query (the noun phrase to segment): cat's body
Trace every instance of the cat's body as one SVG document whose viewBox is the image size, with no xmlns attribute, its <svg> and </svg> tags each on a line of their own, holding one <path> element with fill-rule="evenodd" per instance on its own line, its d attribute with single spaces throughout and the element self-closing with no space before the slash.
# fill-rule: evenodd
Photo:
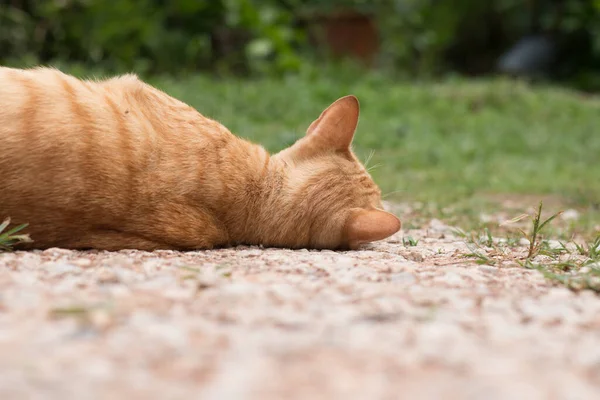
<svg viewBox="0 0 600 400">
<path fill-rule="evenodd" d="M 270 156 L 263 148 L 235 136 L 217 122 L 204 117 L 192 108 L 129 75 L 100 82 L 82 81 L 53 69 L 18 70 L 0 67 L 0 218 L 10 216 L 15 223 L 29 223 L 28 231 L 34 241 L 29 247 L 95 248 L 113 250 L 128 248 L 145 249 L 202 249 L 243 243 L 286 247 L 345 248 L 386 237 L 397 231 L 401 225 L 395 216 L 375 209 L 381 205 L 379 190 L 349 149 L 358 116 L 358 102 L 351 96 L 334 103 L 310 128 L 307 136 L 275 156 Z"/>
</svg>

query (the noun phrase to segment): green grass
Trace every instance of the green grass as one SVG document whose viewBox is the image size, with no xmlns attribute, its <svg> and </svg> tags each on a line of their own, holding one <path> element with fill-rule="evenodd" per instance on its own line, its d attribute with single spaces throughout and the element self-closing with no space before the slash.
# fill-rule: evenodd
<svg viewBox="0 0 600 400">
<path fill-rule="evenodd" d="M 505 266 L 515 264 L 525 268 L 538 270 L 547 278 L 565 286 L 575 291 L 587 289 L 600 293 L 600 234 L 592 242 L 584 243 L 573 241 L 567 243 L 545 240 L 545 235 L 550 225 L 562 212 L 558 212 L 543 218 L 543 204 L 541 201 L 536 211 L 531 214 L 523 214 L 506 222 L 502 225 L 516 224 L 522 221 L 530 221 L 529 227 L 516 227 L 525 242 L 525 247 L 514 241 L 494 239 L 489 230 L 467 233 L 458 229 L 457 233 L 463 237 L 470 251 L 464 257 L 472 259 L 478 264 Z"/>
<path fill-rule="evenodd" d="M 10 228 L 10 218 L 6 218 L 0 225 L 0 252 L 5 251 L 10 251 L 15 244 L 31 242 L 29 235 L 21 233 L 27 226 L 27 224 L 20 225 Z"/>
<path fill-rule="evenodd" d="M 349 94 L 357 95 L 361 103 L 361 117 L 354 143 L 357 152 L 364 160 L 373 152 L 371 165 L 379 165 L 372 173 L 385 192 L 397 192 L 395 198 L 433 202 L 444 205 L 476 195 L 483 200 L 482 194 L 545 194 L 564 198 L 574 205 L 600 207 L 600 194 L 598 156 L 600 152 L 600 98 L 557 87 L 503 79 L 470 80 L 456 79 L 434 82 L 394 79 L 386 75 L 341 67 L 320 72 L 311 67 L 301 74 L 282 78 L 240 79 L 221 79 L 201 74 L 179 77 L 149 77 L 148 81 L 198 109 L 202 113 L 220 121 L 236 134 L 260 143 L 272 151 L 277 151 L 294 142 L 325 107 L 339 97 Z M 79 75 L 90 75 L 80 70 Z"/>
<path fill-rule="evenodd" d="M 600 199 L 600 185 L 594 185 L 598 180 L 598 155 L 600 151 L 600 100 L 564 90 L 548 87 L 531 87 L 526 84 L 504 80 L 478 81 L 450 81 L 443 83 L 395 82 L 376 76 L 369 76 L 348 82 L 330 77 L 297 77 L 288 79 L 243 81 L 235 80 L 216 81 L 210 77 L 195 76 L 182 80 L 158 79 L 154 82 L 171 94 L 189 103 L 205 114 L 220 120 L 235 133 L 256 140 L 274 151 L 284 147 L 303 134 L 307 126 L 332 100 L 349 93 L 357 94 L 361 102 L 361 118 L 355 142 L 358 152 L 364 155 L 374 149 L 373 163 L 382 163 L 381 168 L 375 174 L 387 190 L 401 190 L 408 195 L 429 199 L 442 193 L 452 197 L 470 195 L 477 192 L 540 193 L 570 194 L 580 199 Z"/>
<path fill-rule="evenodd" d="M 396 81 L 381 75 L 342 72 L 337 74 L 327 73 L 320 75 L 313 72 L 289 78 L 248 80 L 220 80 L 200 75 L 180 79 L 156 78 L 151 81 L 167 92 L 191 104 L 204 114 L 220 121 L 237 134 L 263 144 L 271 151 L 278 151 L 302 136 L 307 126 L 336 98 L 351 93 L 357 95 L 361 103 L 361 118 L 354 144 L 358 155 L 365 159 L 372 153 L 373 176 L 391 200 L 422 201 L 438 216 L 442 208 L 452 205 L 451 218 L 460 215 L 471 221 L 483 210 L 489 210 L 498 204 L 497 195 L 526 195 L 542 196 L 552 196 L 559 207 L 574 207 L 583 212 L 583 223 L 576 227 L 589 235 L 600 222 L 600 133 L 600 99 L 555 87 L 530 85 L 524 82 L 501 79 L 467 81 L 462 79 L 433 82 Z"/>
<path fill-rule="evenodd" d="M 590 288 L 600 291 L 599 277 L 600 192 L 600 98 L 556 87 L 503 79 L 470 80 L 452 79 L 435 82 L 398 80 L 383 75 L 347 69 L 319 72 L 310 68 L 300 75 L 282 78 L 242 79 L 222 79 L 200 74 L 178 78 L 152 77 L 148 81 L 227 126 L 233 133 L 260 143 L 275 152 L 293 143 L 332 101 L 344 95 L 355 94 L 361 102 L 361 117 L 354 143 L 355 150 L 363 160 L 370 159 L 371 173 L 389 200 L 412 204 L 412 211 L 400 215 L 406 228 L 419 225 L 434 217 L 463 228 L 472 248 L 471 257 L 484 264 L 503 264 L 518 247 L 519 234 L 494 222 L 483 222 L 479 213 L 505 213 L 509 219 L 543 200 L 548 216 L 542 218 L 541 209 L 531 211 L 530 245 L 517 261 L 524 267 L 538 269 L 550 278 L 573 288 Z M 569 222 L 557 217 L 543 227 L 545 220 L 567 208 L 576 208 L 581 218 Z M 549 247 L 546 237 L 558 237 L 577 245 L 560 249 Z M 403 242 L 405 246 L 416 246 L 419 242 L 408 236 Z M 502 246 L 497 246 L 495 238 L 506 235 Z M 550 257 L 550 261 L 539 262 L 540 255 Z"/>
<path fill-rule="evenodd" d="M 361 117 L 354 143 L 355 150 L 364 161 L 373 153 L 370 165 L 377 166 L 370 171 L 389 200 L 423 203 L 413 214 L 403 216 L 405 227 L 418 222 L 418 218 L 434 216 L 467 229 L 483 227 L 478 215 L 505 209 L 507 196 L 517 200 L 511 216 L 520 214 L 543 199 L 547 210 L 554 212 L 574 207 L 581 212 L 581 218 L 575 222 L 555 225 L 554 229 L 564 238 L 576 233 L 593 239 L 600 228 L 600 133 L 600 98 L 549 85 L 532 85 L 525 82 L 506 79 L 471 80 L 451 79 L 435 82 L 402 80 L 376 73 L 343 67 L 326 69 L 308 68 L 299 75 L 280 78 L 240 79 L 221 79 L 201 74 L 178 77 L 151 77 L 146 80 L 174 96 L 190 104 L 206 115 L 220 121 L 236 134 L 260 143 L 272 151 L 278 151 L 302 136 L 310 123 L 335 99 L 351 93 L 357 95 L 361 103 Z M 79 70 L 74 73 L 90 76 L 89 72 Z"/>
<path fill-rule="evenodd" d="M 371 163 L 380 165 L 371 172 L 384 193 L 392 193 L 391 199 L 424 202 L 442 207 L 463 204 L 463 208 L 481 210 L 489 208 L 496 194 L 555 196 L 563 206 L 580 208 L 591 225 L 600 221 L 600 133 L 600 99 L 554 87 L 538 86 L 503 79 L 479 81 L 451 80 L 436 83 L 396 81 L 374 74 L 350 74 L 343 76 L 308 74 L 289 78 L 249 80 L 220 80 L 200 75 L 180 79 L 156 78 L 151 81 L 167 92 L 191 104 L 204 114 L 220 121 L 237 134 L 265 145 L 269 150 L 276 151 L 294 142 L 325 107 L 338 97 L 351 93 L 357 95 L 361 103 L 361 118 L 354 144 L 357 152 L 364 160 L 373 151 Z"/>
<path fill-rule="evenodd" d="M 542 243 L 541 235 L 545 227 L 561 214 L 562 214 L 562 210 L 545 219 L 542 218 L 543 203 L 541 200 L 537 210 L 533 215 L 527 214 L 523 214 L 508 221 L 505 224 L 515 223 L 527 218 L 531 219 L 532 223 L 530 231 L 526 232 L 522 229 L 518 228 L 523 236 L 529 243 L 526 260 L 529 260 L 538 255 L 542 249 L 543 241 Z M 493 240 L 489 231 L 487 232 L 488 242 L 492 244 Z"/>
<path fill-rule="evenodd" d="M 411 236 L 407 236 L 402 238 L 402 242 L 405 247 L 414 247 L 418 245 L 419 242 L 420 241 L 415 239 Z"/>
</svg>

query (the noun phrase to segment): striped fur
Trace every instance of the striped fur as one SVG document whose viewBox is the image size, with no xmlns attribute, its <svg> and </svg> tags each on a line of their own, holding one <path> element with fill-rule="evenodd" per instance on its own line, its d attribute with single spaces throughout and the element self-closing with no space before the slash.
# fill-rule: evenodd
<svg viewBox="0 0 600 400">
<path fill-rule="evenodd" d="M 30 223 L 29 231 L 34 241 L 28 248 L 91 248 L 113 250 L 132 248 L 145 250 L 164 249 L 203 249 L 238 244 L 252 244 L 296 248 L 347 248 L 387 237 L 400 229 L 400 221 L 394 216 L 380 210 L 380 191 L 349 148 L 358 118 L 358 103 L 352 95 L 338 100 L 311 125 L 306 136 L 289 148 L 271 157 L 264 148 L 232 135 L 222 124 L 205 117 L 189 106 L 142 82 L 131 74 L 98 82 L 82 81 L 51 68 L 23 70 L 0 67 L 0 217 L 10 216 L 15 223 Z"/>
</svg>

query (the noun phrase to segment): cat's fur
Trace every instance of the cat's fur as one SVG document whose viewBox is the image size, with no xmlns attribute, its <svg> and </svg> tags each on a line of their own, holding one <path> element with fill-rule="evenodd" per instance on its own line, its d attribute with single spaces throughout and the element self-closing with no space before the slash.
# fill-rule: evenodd
<svg viewBox="0 0 600 400">
<path fill-rule="evenodd" d="M 140 81 L 131 74 L 99 82 L 83 81 L 49 68 L 22 70 L 0 67 L 0 218 L 11 216 L 14 223 L 30 223 L 28 230 L 35 242 L 25 247 L 36 248 L 158 249 L 201 249 L 238 244 L 251 244 L 295 248 L 355 248 L 360 244 L 385 238 L 400 230 L 400 221 L 393 215 L 381 210 L 380 191 L 350 149 L 359 114 L 358 100 L 352 96 L 341 98 L 329 107 L 309 128 L 306 135 L 292 146 L 273 156 L 261 147 L 235 136 L 219 123 L 203 116 L 191 107 Z"/>
</svg>

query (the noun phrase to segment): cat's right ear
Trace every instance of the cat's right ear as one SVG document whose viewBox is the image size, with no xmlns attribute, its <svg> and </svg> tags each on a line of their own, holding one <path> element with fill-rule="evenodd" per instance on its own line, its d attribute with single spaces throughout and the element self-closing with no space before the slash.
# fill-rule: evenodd
<svg viewBox="0 0 600 400">
<path fill-rule="evenodd" d="M 346 150 L 350 148 L 358 122 L 360 106 L 357 97 L 350 95 L 338 99 L 322 112 L 320 116 L 317 120 L 313 121 L 307 130 L 306 136 L 318 142 L 326 148 L 336 150 Z"/>
<path fill-rule="evenodd" d="M 278 156 L 292 161 L 297 161 L 310 158 L 320 154 L 335 151 L 349 151 L 358 122 L 359 114 L 359 104 L 358 99 L 354 96 L 350 95 L 341 98 L 336 101 L 321 113 L 320 117 L 311 124 L 307 131 L 306 136 L 297 141 L 294 145 L 280 152 Z"/>
</svg>

